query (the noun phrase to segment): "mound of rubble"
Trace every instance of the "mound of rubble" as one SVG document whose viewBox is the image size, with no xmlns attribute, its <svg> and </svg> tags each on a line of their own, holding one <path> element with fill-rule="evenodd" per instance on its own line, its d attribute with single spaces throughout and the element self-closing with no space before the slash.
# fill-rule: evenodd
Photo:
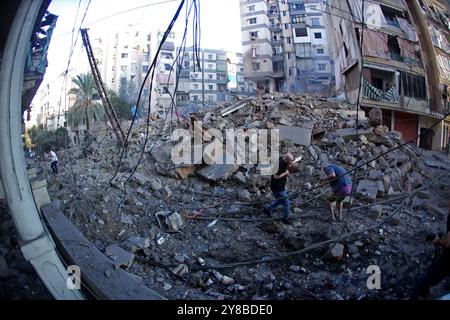
<svg viewBox="0 0 450 320">
<path fill-rule="evenodd" d="M 149 137 L 142 161 L 133 177 L 124 184 L 138 162 L 144 142 L 145 124 L 139 122 L 134 128 L 124 157 L 119 164 L 120 148 L 116 145 L 113 133 L 106 125 L 99 126 L 85 145 L 60 152 L 61 172 L 58 176 L 48 176 L 49 191 L 53 199 L 64 200 L 66 216 L 101 250 L 111 257 L 117 268 L 124 268 L 135 274 L 148 286 L 172 299 L 388 299 L 405 298 L 415 280 L 428 263 L 433 248 L 424 240 L 427 234 L 444 226 L 446 200 L 449 192 L 448 172 L 450 163 L 447 158 L 408 146 L 386 153 L 404 142 L 399 132 L 389 132 L 372 113 L 369 120 L 361 110 L 358 114 L 354 107 L 306 96 L 284 95 L 265 95 L 199 111 L 165 123 L 163 119 L 152 118 Z M 201 120 L 206 128 L 222 130 L 231 129 L 280 129 L 280 153 L 289 152 L 302 158 L 295 173 L 289 177 L 288 187 L 291 194 L 300 194 L 293 198 L 293 224 L 281 224 L 279 217 L 269 218 L 262 213 L 262 206 L 271 200 L 270 177 L 261 175 L 257 165 L 204 164 L 175 166 L 171 160 L 171 132 L 179 126 L 188 128 L 192 120 Z M 339 164 L 350 170 L 358 166 L 353 177 L 356 197 L 346 200 L 348 222 L 333 222 L 325 207 L 324 195 L 329 188 L 320 183 L 320 165 L 325 161 Z M 384 285 L 381 290 L 368 290 L 366 269 L 372 265 L 380 266 Z M 106 188 L 117 167 L 120 172 L 110 187 Z"/>
</svg>

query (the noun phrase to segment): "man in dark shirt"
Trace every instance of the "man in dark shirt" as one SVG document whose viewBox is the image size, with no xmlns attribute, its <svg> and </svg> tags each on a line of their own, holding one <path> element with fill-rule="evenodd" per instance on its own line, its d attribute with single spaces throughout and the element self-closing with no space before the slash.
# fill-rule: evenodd
<svg viewBox="0 0 450 320">
<path fill-rule="evenodd" d="M 327 198 L 330 210 L 333 220 L 337 220 L 336 219 L 334 211 L 334 207 L 336 203 L 339 208 L 339 220 L 342 220 L 343 201 L 347 196 L 351 195 L 352 189 L 352 181 L 350 177 L 345 169 L 335 164 L 323 163 L 322 166 L 322 171 L 324 174 L 323 180 L 329 180 L 332 189 L 332 193 L 328 194 Z"/>
<path fill-rule="evenodd" d="M 429 267 L 426 274 L 419 281 L 414 288 L 411 295 L 410 300 L 416 300 L 419 298 L 425 298 L 429 295 L 430 288 L 436 285 L 446 277 L 450 274 L 450 198 L 448 204 L 448 209 L 447 226 L 446 235 L 442 238 L 436 235 L 432 243 L 436 246 L 439 246 L 443 248 L 442 253 Z"/>
<path fill-rule="evenodd" d="M 284 209 L 283 222 L 288 222 L 288 218 L 290 214 L 291 208 L 290 201 L 286 190 L 286 186 L 287 178 L 289 174 L 289 169 L 293 163 L 294 159 L 291 153 L 286 153 L 283 157 L 279 159 L 279 163 L 278 170 L 276 174 L 271 176 L 271 190 L 275 198 L 275 200 L 266 208 L 263 210 L 269 215 L 271 215 L 272 210 L 281 205 L 283 205 Z"/>
</svg>

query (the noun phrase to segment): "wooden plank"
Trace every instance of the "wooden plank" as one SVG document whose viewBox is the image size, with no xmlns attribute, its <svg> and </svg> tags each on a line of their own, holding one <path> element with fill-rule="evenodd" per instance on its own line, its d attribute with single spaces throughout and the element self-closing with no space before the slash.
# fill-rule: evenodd
<svg viewBox="0 0 450 320">
<path fill-rule="evenodd" d="M 41 208 L 43 214 L 49 227 L 59 251 L 69 263 L 80 267 L 82 282 L 86 284 L 96 297 L 100 299 L 113 300 L 165 300 L 165 298 L 137 281 L 134 277 L 124 270 L 120 269 L 116 270 L 112 261 L 109 259 L 81 234 L 81 233 L 64 215 L 60 209 L 62 206 L 60 201 L 54 201 Z"/>
</svg>

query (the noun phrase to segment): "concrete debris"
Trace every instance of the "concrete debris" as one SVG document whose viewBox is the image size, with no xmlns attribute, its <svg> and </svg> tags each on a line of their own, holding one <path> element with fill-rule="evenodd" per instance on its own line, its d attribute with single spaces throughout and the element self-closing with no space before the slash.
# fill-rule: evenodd
<svg viewBox="0 0 450 320">
<path fill-rule="evenodd" d="M 113 261 L 115 269 L 118 269 L 122 267 L 129 268 L 133 263 L 134 259 L 134 255 L 126 251 L 118 246 L 114 244 L 109 246 L 105 249 L 105 254 Z"/>
<path fill-rule="evenodd" d="M 135 253 L 139 251 L 149 247 L 150 245 L 150 239 L 137 236 L 131 236 L 124 242 L 124 246 L 128 249 L 133 253 Z"/>
<path fill-rule="evenodd" d="M 52 199 L 69 199 L 64 212 L 86 237 L 93 240 L 102 251 L 115 245 L 136 256 L 128 271 L 141 277 L 171 299 L 212 299 L 223 298 L 236 300 L 257 299 L 329 299 L 338 287 L 344 299 L 356 299 L 364 294 L 371 298 L 404 298 L 411 285 L 408 281 L 418 277 L 422 270 L 418 268 L 407 270 L 405 263 L 416 259 L 425 267 L 431 253 L 430 244 L 424 243 L 422 235 L 439 226 L 446 213 L 442 200 L 449 178 L 437 186 L 429 187 L 428 183 L 443 173 L 449 162 L 413 147 L 403 147 L 392 152 L 388 151 L 404 142 L 400 133 L 390 131 L 374 116 L 365 117 L 360 112 L 356 131 L 356 108 L 307 96 L 284 94 L 275 95 L 268 94 L 222 105 L 210 106 L 187 115 L 186 121 L 180 119 L 182 128 L 192 131 L 192 117 L 205 120 L 207 127 L 223 133 L 227 130 L 280 129 L 280 142 L 269 142 L 268 151 L 290 152 L 300 160 L 290 174 L 287 186 L 290 195 L 299 194 L 291 199 L 292 211 L 289 224 L 281 222 L 283 211 L 281 207 L 274 209 L 270 217 L 262 212 L 263 206 L 272 199 L 269 175 L 262 175 L 261 169 L 270 168 L 270 163 L 208 164 L 204 161 L 176 166 L 171 161 L 171 128 L 178 128 L 178 120 L 172 122 L 156 118 L 151 122 L 149 140 L 157 142 L 153 148 L 146 146 L 146 154 L 127 187 L 122 183 L 137 163 L 143 142 L 130 142 L 113 188 L 105 192 L 98 186 L 114 174 L 120 153 L 110 129 L 101 124 L 96 130 L 93 151 L 87 158 L 77 146 L 70 148 L 72 163 L 61 163 L 61 175 L 49 178 L 48 189 Z M 322 257 L 328 247 L 315 249 L 278 262 L 247 265 L 247 261 L 268 259 L 306 248 L 319 242 L 339 238 L 344 223 L 333 222 L 325 204 L 328 186 L 320 180 L 320 164 L 326 161 L 340 165 L 349 170 L 361 165 L 352 175 L 355 196 L 344 199 L 344 207 L 352 209 L 344 232 L 364 231 L 341 240 L 331 248 L 329 257 Z M 361 291 L 361 274 L 376 261 L 388 279 L 394 278 L 396 286 L 383 285 L 383 290 Z M 413 198 L 391 218 L 401 201 L 394 199 L 418 190 L 417 198 Z M 0 255 L 7 259 L 9 272 L 15 268 L 0 241 Z M 226 275 L 214 270 L 215 265 L 237 264 L 237 268 L 217 269 Z M 10 226 L 0 223 L 0 235 L 9 233 Z M 131 131 L 146 130 L 146 123 L 141 123 Z M 205 139 L 198 150 L 212 142 Z M 380 223 L 376 230 L 364 230 Z M 413 277 L 397 277 L 412 272 Z"/>
</svg>

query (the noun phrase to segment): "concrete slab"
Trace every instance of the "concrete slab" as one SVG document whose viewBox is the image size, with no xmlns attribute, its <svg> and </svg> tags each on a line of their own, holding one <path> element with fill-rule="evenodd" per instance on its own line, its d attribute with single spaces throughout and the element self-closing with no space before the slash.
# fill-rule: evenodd
<svg viewBox="0 0 450 320">
<path fill-rule="evenodd" d="M 105 249 L 105 254 L 113 261 L 115 269 L 118 269 L 122 267 L 127 267 L 125 268 L 131 267 L 134 261 L 134 255 L 114 244 L 109 246 Z"/>
<path fill-rule="evenodd" d="M 294 144 L 309 147 L 311 143 L 312 128 L 314 124 L 313 122 L 311 126 L 310 122 L 303 127 L 285 126 L 281 125 L 278 127 L 280 140 L 281 141 L 288 139 L 292 141 Z"/>
<path fill-rule="evenodd" d="M 198 174 L 202 177 L 208 180 L 214 181 L 221 180 L 225 180 L 231 177 L 232 174 L 236 172 L 239 168 L 239 165 L 235 164 L 216 164 L 214 165 L 206 166 L 197 171 L 197 175 Z"/>
<path fill-rule="evenodd" d="M 335 134 L 339 137 L 341 137 L 345 140 L 358 140 L 360 135 L 364 135 L 367 137 L 372 134 L 372 132 L 368 130 L 358 130 L 358 132 L 357 133 L 355 128 L 343 128 L 345 129 L 340 129 L 336 130 Z"/>
<path fill-rule="evenodd" d="M 110 300 L 166 300 L 162 296 L 140 283 L 132 276 L 127 272 L 121 269 L 115 270 L 113 262 L 102 253 L 90 242 L 84 237 L 81 233 L 64 215 L 61 210 L 62 205 L 60 201 L 55 201 L 42 207 L 42 211 L 59 251 L 63 256 L 67 263 L 80 267 L 82 280 L 88 286 L 90 291 L 99 299 Z"/>
<path fill-rule="evenodd" d="M 378 187 L 376 182 L 375 181 L 365 180 L 361 180 L 358 185 L 356 192 L 357 196 L 361 198 L 366 199 L 370 202 L 372 202 L 376 201 L 377 196 L 378 192 Z"/>
</svg>

